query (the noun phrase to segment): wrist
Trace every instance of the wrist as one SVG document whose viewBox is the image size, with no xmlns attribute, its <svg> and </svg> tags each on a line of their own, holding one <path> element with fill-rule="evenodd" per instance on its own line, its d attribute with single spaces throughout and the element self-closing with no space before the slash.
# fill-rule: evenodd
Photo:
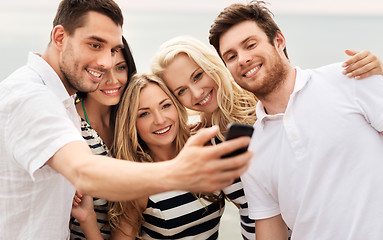
<svg viewBox="0 0 383 240">
<path fill-rule="evenodd" d="M 82 225 L 87 224 L 94 221 L 97 222 L 97 217 L 95 211 L 91 211 L 86 214 L 86 215 L 81 218 L 77 219 L 81 226 Z"/>
</svg>

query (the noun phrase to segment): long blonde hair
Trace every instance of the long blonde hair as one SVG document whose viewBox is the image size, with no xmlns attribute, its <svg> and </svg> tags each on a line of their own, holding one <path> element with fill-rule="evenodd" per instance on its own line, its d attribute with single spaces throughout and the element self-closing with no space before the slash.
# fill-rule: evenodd
<svg viewBox="0 0 383 240">
<path fill-rule="evenodd" d="M 257 100 L 253 94 L 241 88 L 234 80 L 231 74 L 217 53 L 213 49 L 194 38 L 186 36 L 181 36 L 169 40 L 162 44 L 160 48 L 153 58 L 151 66 L 153 73 L 163 79 L 165 70 L 178 54 L 186 54 L 200 66 L 206 74 L 215 81 L 218 86 L 217 97 L 218 109 L 213 112 L 210 121 L 214 125 L 218 125 L 220 128 L 219 139 L 223 140 L 227 125 L 231 122 L 245 123 L 252 125 L 256 122 L 256 115 L 255 111 Z M 208 119 L 201 118 L 204 127 Z"/>
<path fill-rule="evenodd" d="M 134 75 L 127 88 L 121 100 L 120 106 L 117 112 L 114 140 L 111 149 L 112 157 L 139 162 L 151 162 L 153 161 L 148 152 L 147 146 L 140 138 L 136 129 L 136 123 L 139 104 L 139 98 L 141 90 L 150 84 L 156 84 L 168 95 L 176 108 L 179 118 L 179 130 L 175 138 L 177 154 L 182 149 L 190 135 L 190 130 L 187 123 L 187 118 L 188 118 L 186 110 L 183 106 L 171 93 L 161 79 L 154 75 L 146 74 L 141 74 L 137 75 Z M 115 202 L 111 203 L 109 213 L 111 228 L 121 230 L 119 218 L 121 217 L 127 220 L 137 234 L 142 223 L 143 219 L 142 213 L 139 207 L 138 201 L 130 201 L 128 202 Z M 129 217 L 127 209 L 132 206 L 137 213 L 138 219 L 130 216 Z"/>
</svg>

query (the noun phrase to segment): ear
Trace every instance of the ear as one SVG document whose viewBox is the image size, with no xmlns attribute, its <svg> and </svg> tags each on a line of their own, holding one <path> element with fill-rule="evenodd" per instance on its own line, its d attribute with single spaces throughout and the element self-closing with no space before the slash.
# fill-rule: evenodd
<svg viewBox="0 0 383 240">
<path fill-rule="evenodd" d="M 60 52 L 62 49 L 64 40 L 66 35 L 67 35 L 65 30 L 63 26 L 62 25 L 58 25 L 54 27 L 51 34 L 51 44 L 53 44 Z"/>
<path fill-rule="evenodd" d="M 278 30 L 276 37 L 274 39 L 274 45 L 278 51 L 280 51 L 282 53 L 286 46 L 286 41 L 284 35 L 279 31 Z"/>
</svg>

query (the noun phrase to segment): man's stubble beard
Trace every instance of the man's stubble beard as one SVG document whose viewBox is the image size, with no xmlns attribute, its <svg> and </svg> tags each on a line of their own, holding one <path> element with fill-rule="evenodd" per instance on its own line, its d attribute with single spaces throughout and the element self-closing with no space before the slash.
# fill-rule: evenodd
<svg viewBox="0 0 383 240">
<path fill-rule="evenodd" d="M 72 45 L 68 42 L 68 46 L 63 55 L 62 59 L 59 64 L 60 70 L 64 78 L 63 81 L 65 81 L 67 86 L 65 87 L 69 87 L 73 89 L 77 92 L 77 91 L 82 92 L 93 92 L 97 90 L 98 86 L 98 84 L 94 87 L 92 88 L 88 87 L 84 84 L 85 82 L 86 81 L 81 78 L 81 71 L 78 69 L 81 67 L 79 63 L 72 59 L 77 59 L 74 57 Z M 86 71 L 87 66 L 85 66 L 83 71 Z M 78 76 L 76 76 L 76 73 L 78 73 Z"/>
<path fill-rule="evenodd" d="M 259 88 L 252 91 L 255 96 L 259 99 L 265 99 L 269 95 L 280 88 L 286 80 L 287 72 L 286 66 L 283 64 L 282 60 L 278 54 L 277 54 L 275 55 L 274 55 L 276 60 L 272 65 L 270 69 L 267 69 L 267 71 L 263 80 L 263 85 Z"/>
</svg>

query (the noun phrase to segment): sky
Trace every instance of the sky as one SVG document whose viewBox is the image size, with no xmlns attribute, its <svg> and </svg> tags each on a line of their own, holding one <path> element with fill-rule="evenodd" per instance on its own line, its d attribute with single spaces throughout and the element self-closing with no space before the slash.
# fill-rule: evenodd
<svg viewBox="0 0 383 240">
<path fill-rule="evenodd" d="M 369 49 L 379 57 L 383 57 L 383 47 L 381 43 L 383 20 L 383 0 L 265 0 L 268 4 L 268 8 L 274 13 L 276 20 L 289 42 L 289 55 L 294 59 L 296 64 L 305 67 L 321 66 L 325 63 L 337 61 L 344 55 L 343 48 L 362 49 Z M 120 6 L 125 17 L 124 29 L 124 35 L 128 40 L 140 71 L 145 71 L 149 69 L 149 64 L 152 57 L 162 43 L 172 37 L 179 35 L 191 35 L 207 43 L 208 30 L 215 17 L 227 6 L 233 3 L 246 3 L 250 0 L 115 0 Z M 48 36 L 52 26 L 52 22 L 60 0 L 0 0 L 0 63 L 0 81 L 17 67 L 24 63 L 26 54 L 30 51 L 43 52 L 48 42 Z M 313 21 L 307 22 L 308 17 Z M 343 19 L 347 19 L 346 24 Z"/>
<path fill-rule="evenodd" d="M 383 15 L 383 0 L 296 0 L 265 0 L 270 3 L 270 8 L 273 12 L 280 13 L 323 14 L 366 14 Z M 121 7 L 121 8 L 129 11 L 142 10 L 186 10 L 184 9 L 199 11 L 215 11 L 236 2 L 246 3 L 248 0 L 173 0 L 115 0 Z M 10 1 L 0 1 L 0 7 L 31 8 L 56 8 L 58 4 L 59 0 L 14 0 Z"/>
</svg>

